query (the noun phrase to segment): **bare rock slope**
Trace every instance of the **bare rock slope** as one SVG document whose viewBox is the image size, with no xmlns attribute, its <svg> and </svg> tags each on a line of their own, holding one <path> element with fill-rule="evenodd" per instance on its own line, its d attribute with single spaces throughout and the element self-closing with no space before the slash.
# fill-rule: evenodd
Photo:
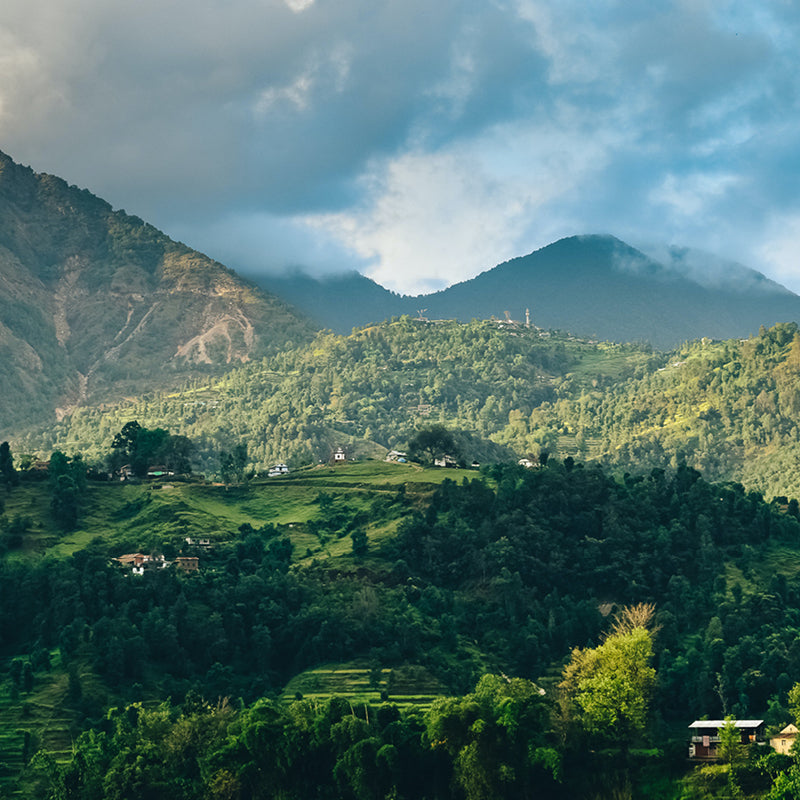
<svg viewBox="0 0 800 800">
<path fill-rule="evenodd" d="M 185 381 L 189 377 L 220 370 L 309 337 L 313 331 L 308 322 L 273 295 L 256 288 L 219 263 L 171 239 L 141 219 L 113 209 L 104 201 L 53 176 L 38 174 L 0 153 L 0 381 L 0 439 L 29 424 L 40 422 L 85 401 L 97 402 Z"/>
</svg>

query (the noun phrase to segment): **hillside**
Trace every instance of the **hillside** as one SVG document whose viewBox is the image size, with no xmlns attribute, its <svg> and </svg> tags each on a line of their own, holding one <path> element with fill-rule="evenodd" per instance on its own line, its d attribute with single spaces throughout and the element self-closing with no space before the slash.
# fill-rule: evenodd
<svg viewBox="0 0 800 800">
<path fill-rule="evenodd" d="M 249 276 L 254 283 L 293 304 L 321 327 L 330 329 L 341 334 L 349 334 L 353 328 L 379 323 L 394 316 L 411 313 L 409 298 L 394 293 L 355 271 L 314 278 L 298 270 L 290 273 L 279 275 L 253 275 Z"/>
<path fill-rule="evenodd" d="M 347 446 L 351 456 L 381 456 L 392 447 L 402 448 L 418 428 L 438 422 L 466 433 L 463 458 L 480 462 L 516 460 L 515 451 L 539 450 L 552 433 L 536 431 L 528 438 L 513 434 L 541 404 L 557 399 L 556 389 L 568 372 L 575 387 L 600 380 L 610 382 L 634 375 L 654 358 L 658 366 L 664 360 L 641 347 L 590 343 L 561 337 L 542 337 L 535 329 L 499 327 L 490 322 L 428 324 L 406 318 L 357 331 L 346 337 L 321 332 L 312 343 L 236 369 L 221 378 L 184 390 L 105 408 L 80 408 L 60 423 L 18 442 L 20 449 L 46 451 L 57 447 L 98 459 L 108 449 L 110 433 L 134 418 L 147 427 L 166 427 L 197 442 L 198 469 L 215 473 L 217 453 L 246 443 L 252 467 L 263 471 L 276 461 L 299 465 L 329 459 L 336 446 Z"/>
<path fill-rule="evenodd" d="M 690 339 L 746 337 L 761 327 L 800 319 L 800 297 L 751 269 L 683 248 L 672 248 L 655 259 L 611 236 L 571 236 L 525 256 L 504 263 L 439 292 L 415 297 L 397 296 L 357 274 L 316 280 L 305 276 L 253 278 L 271 290 L 282 293 L 322 325 L 346 334 L 352 327 L 376 322 L 396 314 L 417 315 L 421 309 L 429 319 L 504 319 L 507 312 L 514 320 L 524 320 L 528 308 L 532 322 L 543 329 L 560 329 L 578 335 L 619 342 L 648 342 L 657 348 L 670 349 Z M 345 290 L 352 302 L 345 307 L 340 301 Z"/>
<path fill-rule="evenodd" d="M 436 423 L 462 433 L 462 458 L 481 462 L 508 461 L 545 451 L 557 457 L 601 461 L 624 472 L 688 463 L 710 479 L 737 481 L 768 496 L 800 497 L 800 429 L 797 425 L 800 336 L 796 324 L 779 324 L 748 339 L 691 341 L 669 355 L 650 352 L 647 347 L 593 342 L 487 322 L 428 324 L 405 317 L 344 336 L 322 333 L 310 344 L 237 369 L 222 377 L 181 391 L 102 408 L 84 407 L 44 431 L 16 440 L 20 450 L 47 455 L 54 448 L 83 452 L 88 459 L 103 458 L 113 432 L 133 418 L 148 427 L 166 427 L 195 441 L 195 467 L 212 475 L 219 470 L 218 453 L 246 443 L 251 468 L 264 471 L 275 461 L 289 461 L 293 466 L 329 459 L 336 446 L 346 446 L 351 456 L 381 458 L 390 447 L 404 449 L 416 431 Z"/>
<path fill-rule="evenodd" d="M 766 502 L 738 486 L 710 484 L 688 467 L 616 479 L 601 469 L 551 461 L 544 469 L 492 466 L 457 485 L 444 470 L 426 472 L 402 465 L 364 465 L 311 469 L 288 477 L 234 487 L 193 484 L 89 484 L 84 501 L 84 521 L 69 535 L 49 530 L 46 482 L 25 480 L 5 493 L 7 511 L 31 514 L 28 530 L 3 531 L 0 559 L 0 655 L 6 667 L 0 690 L 0 750 L 14 780 L 38 740 L 71 768 L 34 761 L 24 779 L 75 780 L 74 797 L 94 797 L 108 774 L 121 775 L 135 761 L 138 787 L 176 785 L 187 798 L 210 796 L 207 782 L 221 770 L 249 785 L 262 785 L 240 758 L 277 758 L 287 797 L 306 797 L 301 775 L 320 775 L 315 797 L 370 797 L 342 785 L 343 778 L 378 762 L 377 749 L 390 744 L 411 771 L 419 769 L 443 725 L 453 738 L 449 759 L 435 758 L 442 781 L 413 789 L 391 770 L 400 797 L 462 798 L 451 782 L 459 776 L 457 754 L 466 744 L 460 725 L 478 735 L 479 687 L 492 686 L 501 730 L 526 730 L 524 718 L 513 715 L 526 687 L 537 700 L 535 743 L 549 749 L 544 797 L 587 796 L 597 774 L 628 776 L 631 783 L 671 779 L 675 792 L 638 790 L 630 796 L 678 797 L 685 766 L 685 725 L 699 715 L 764 718 L 776 729 L 790 718 L 788 693 L 800 672 L 800 524 L 796 507 Z M 559 717 L 559 675 L 574 649 L 608 641 L 612 609 L 641 602 L 657 604 L 651 661 L 656 676 L 648 725 L 631 730 L 610 721 L 599 730 Z M 173 558 L 181 550 L 200 555 L 197 574 L 166 567 L 131 576 L 109 558 L 139 548 Z M 521 797 L 518 783 L 537 762 L 522 758 L 492 796 Z M 289 771 L 302 753 L 314 764 L 334 746 L 340 767 Z M 735 774 L 766 789 L 785 763 L 766 774 L 754 765 Z M 482 770 L 500 769 L 511 753 L 489 749 L 481 758 Z M 653 749 L 621 760 L 616 755 L 626 742 Z M 248 733 L 232 722 L 232 713 L 250 714 L 255 715 Z M 196 768 L 211 754 L 192 739 L 215 742 L 210 770 Z M 211 541 L 194 552 L 185 539 L 200 534 Z M 415 709 L 405 730 L 396 704 Z M 147 743 L 177 725 L 161 748 Z M 314 740 L 332 725 L 330 745 Z M 438 692 L 469 694 L 464 698 L 434 698 Z"/>
<path fill-rule="evenodd" d="M 212 373 L 309 337 L 310 326 L 283 302 L 253 287 L 216 262 L 172 240 L 138 218 L 113 209 L 106 202 L 51 175 L 37 174 L 0 153 L 0 375 L 5 389 L 0 400 L 0 431 L 8 432 L 38 420 L 50 419 L 79 402 L 97 402 L 178 383 L 192 375 Z"/>
</svg>

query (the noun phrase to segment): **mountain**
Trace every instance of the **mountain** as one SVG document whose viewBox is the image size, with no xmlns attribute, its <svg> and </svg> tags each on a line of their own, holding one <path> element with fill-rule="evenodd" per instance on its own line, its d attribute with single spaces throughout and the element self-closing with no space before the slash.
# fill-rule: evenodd
<svg viewBox="0 0 800 800">
<path fill-rule="evenodd" d="M 351 288 L 353 301 L 346 313 L 339 304 L 320 305 L 319 298 L 325 296 L 325 286 L 309 278 L 287 280 L 292 302 L 321 323 L 343 334 L 356 324 L 366 324 L 391 315 L 424 313 L 429 318 L 463 320 L 511 317 L 521 321 L 529 308 L 532 322 L 541 328 L 566 330 L 575 334 L 616 341 L 647 341 L 657 348 L 669 349 L 687 340 L 705 337 L 717 339 L 746 336 L 774 323 L 800 319 L 800 297 L 753 270 L 697 251 L 672 247 L 656 259 L 611 236 L 590 235 L 565 238 L 530 254 L 505 262 L 471 279 L 435 293 L 413 297 L 397 296 L 365 278 L 359 284 L 353 277 L 338 279 Z M 281 289 L 279 281 L 263 279 L 266 286 Z M 327 286 L 336 285 L 335 279 L 327 279 Z"/>
<path fill-rule="evenodd" d="M 250 278 L 261 287 L 293 304 L 323 327 L 342 333 L 348 333 L 355 327 L 380 322 L 406 312 L 409 299 L 388 290 L 369 278 L 355 271 L 315 278 L 298 270 L 281 275 L 254 275 Z"/>
<path fill-rule="evenodd" d="M 174 384 L 192 375 L 215 371 L 282 348 L 288 341 L 302 341 L 310 337 L 310 324 L 280 300 L 249 284 L 215 261 L 176 242 L 135 216 L 114 210 L 107 202 L 52 175 L 38 174 L 0 153 L 0 379 L 4 388 L 0 401 L 0 438 L 6 428 L 49 417 L 83 401 L 98 401 Z"/>
<path fill-rule="evenodd" d="M 764 325 L 800 319 L 800 297 L 765 279 L 755 291 L 740 279 L 714 287 L 701 284 L 691 273 L 679 271 L 671 262 L 668 266 L 611 236 L 577 236 L 561 240 L 527 256 L 511 260 L 474 278 L 424 298 L 428 316 L 464 318 L 504 314 L 507 309 L 518 320 L 529 307 L 533 322 L 543 328 L 562 328 L 578 334 L 616 341 L 644 340 L 661 349 L 671 348 L 686 340 L 705 337 L 719 339 L 750 335 Z"/>
</svg>

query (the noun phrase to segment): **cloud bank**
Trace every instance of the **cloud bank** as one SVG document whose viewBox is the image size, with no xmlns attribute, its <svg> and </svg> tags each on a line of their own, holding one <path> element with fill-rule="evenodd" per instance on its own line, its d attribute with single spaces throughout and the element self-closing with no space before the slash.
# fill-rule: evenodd
<svg viewBox="0 0 800 800">
<path fill-rule="evenodd" d="M 358 268 L 390 288 L 411 293 L 440 288 L 569 234 L 605 231 L 625 238 L 698 247 L 748 264 L 800 291 L 800 194 L 795 177 L 800 156 L 800 110 L 796 64 L 800 10 L 779 0 L 754 3 L 712 1 L 635 3 L 522 0 L 403 0 L 258 0 L 109 3 L 105 0 L 6 0 L 0 26 L 0 148 L 36 170 L 57 173 L 244 272 L 303 266 L 313 271 Z"/>
</svg>

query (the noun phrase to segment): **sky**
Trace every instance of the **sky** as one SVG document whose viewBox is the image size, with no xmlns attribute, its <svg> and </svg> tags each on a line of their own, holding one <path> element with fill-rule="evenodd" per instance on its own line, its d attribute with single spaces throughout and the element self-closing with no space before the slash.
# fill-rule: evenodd
<svg viewBox="0 0 800 800">
<path fill-rule="evenodd" d="M 800 293 L 800 5 L 790 0 L 649 0 L 169 0 L 4 0 L 0 26 L 0 150 L 37 171 L 55 173 L 247 275 L 298 267 L 315 274 L 356 269 L 396 292 L 415 294 L 445 287 L 568 235 L 608 232 L 634 245 L 681 245 L 735 259 Z"/>
</svg>

